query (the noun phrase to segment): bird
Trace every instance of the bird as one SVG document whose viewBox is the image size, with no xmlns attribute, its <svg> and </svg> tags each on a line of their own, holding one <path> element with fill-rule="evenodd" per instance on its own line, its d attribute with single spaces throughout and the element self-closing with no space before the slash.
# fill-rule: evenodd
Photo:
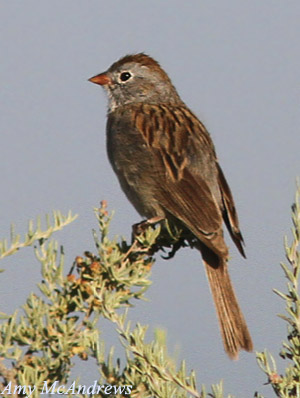
<svg viewBox="0 0 300 398">
<path fill-rule="evenodd" d="M 219 163 L 212 139 L 206 128 L 193 112 L 185 105 L 168 75 L 155 59 L 143 52 L 124 56 L 114 63 L 104 72 L 92 77 L 88 80 L 103 87 L 108 95 L 108 106 L 106 132 L 108 158 L 125 194 L 140 215 L 146 218 L 146 224 L 154 224 L 167 220 L 182 228 L 193 237 L 195 247 L 201 254 L 215 306 L 221 334 L 225 351 L 231 359 L 238 359 L 240 349 L 251 352 L 253 348 L 252 339 L 232 285 L 228 269 L 228 260 L 229 252 L 223 236 L 223 225 L 225 224 L 234 243 L 242 256 L 245 258 L 244 243 L 232 194 Z"/>
</svg>

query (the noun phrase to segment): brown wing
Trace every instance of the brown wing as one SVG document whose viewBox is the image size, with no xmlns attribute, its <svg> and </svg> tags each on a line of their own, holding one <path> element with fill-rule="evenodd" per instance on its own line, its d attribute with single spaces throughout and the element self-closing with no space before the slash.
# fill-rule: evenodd
<svg viewBox="0 0 300 398">
<path fill-rule="evenodd" d="M 244 242 L 241 232 L 239 228 L 239 223 L 237 214 L 232 194 L 230 189 L 228 185 L 222 170 L 218 163 L 217 163 L 219 178 L 219 184 L 222 196 L 223 203 L 224 207 L 223 214 L 224 221 L 227 227 L 232 239 L 236 245 L 242 256 L 246 258 L 246 256 L 243 248 Z"/>
<path fill-rule="evenodd" d="M 157 179 L 156 199 L 165 210 L 183 222 L 199 239 L 219 256 L 227 256 L 227 248 L 223 239 L 222 224 L 221 194 L 218 185 L 218 174 L 214 149 L 211 139 L 205 128 L 197 118 L 184 106 L 143 105 L 134 113 L 134 124 L 144 137 L 146 145 L 151 149 L 161 167 L 158 168 Z"/>
</svg>

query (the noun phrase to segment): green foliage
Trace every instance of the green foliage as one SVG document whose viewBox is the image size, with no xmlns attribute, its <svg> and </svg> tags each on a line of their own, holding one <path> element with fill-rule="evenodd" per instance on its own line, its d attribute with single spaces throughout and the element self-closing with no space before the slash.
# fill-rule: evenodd
<svg viewBox="0 0 300 398">
<path fill-rule="evenodd" d="M 34 242 L 38 241 L 42 243 L 42 242 L 50 237 L 56 231 L 60 230 L 73 221 L 77 218 L 77 215 L 73 216 L 70 211 L 67 216 L 63 216 L 59 211 L 53 211 L 53 223 L 51 223 L 50 215 L 46 215 L 46 224 L 47 228 L 46 232 L 41 229 L 41 217 L 38 218 L 35 227 L 33 221 L 30 221 L 28 227 L 28 231 L 25 235 L 25 238 L 23 242 L 20 242 L 20 238 L 21 238 L 19 234 L 15 234 L 14 225 L 11 226 L 11 233 L 10 240 L 11 242 L 9 247 L 6 239 L 0 242 L 0 260 L 5 257 L 13 254 L 20 249 L 27 246 L 32 246 Z"/>
<path fill-rule="evenodd" d="M 297 398 L 300 397 L 300 298 L 298 290 L 300 267 L 300 253 L 299 249 L 300 241 L 300 186 L 298 186 L 295 202 L 292 207 L 292 216 L 293 226 L 292 230 L 293 240 L 289 246 L 287 238 L 285 238 L 285 251 L 288 264 L 281 263 L 281 266 L 287 279 L 287 293 L 283 293 L 275 289 L 274 292 L 285 301 L 286 307 L 286 315 L 279 315 L 287 324 L 288 333 L 287 338 L 279 355 L 288 362 L 284 374 L 278 374 L 276 363 L 272 355 L 267 353 L 267 351 L 257 354 L 258 363 L 260 367 L 268 377 L 268 382 L 271 385 L 276 396 L 284 398 L 291 397 Z M 256 397 L 263 397 L 257 393 Z"/>
<path fill-rule="evenodd" d="M 111 217 L 107 213 L 106 204 L 102 203 L 101 208 L 95 210 L 100 233 L 93 231 L 96 253 L 87 252 L 77 257 L 65 276 L 63 249 L 53 240 L 49 239 L 53 232 L 69 224 L 74 218 L 70 213 L 67 217 L 55 212 L 52 225 L 48 219 L 47 229 L 43 232 L 39 220 L 35 229 L 32 222 L 23 242 L 13 231 L 10 246 L 5 240 L 0 247 L 1 258 L 14 253 L 24 246 L 33 246 L 36 257 L 41 265 L 42 279 L 39 284 L 40 294 L 30 294 L 22 310 L 11 315 L 2 314 L 0 329 L 0 392 L 6 389 L 2 396 L 11 398 L 26 396 L 17 386 L 37 386 L 31 397 L 40 398 L 45 382 L 55 393 L 75 397 L 106 397 L 111 386 L 133 386 L 130 394 L 124 390 L 108 396 L 140 398 L 186 398 L 190 397 L 207 398 L 223 398 L 223 383 L 213 386 L 208 394 L 204 386 L 198 391 L 194 372 L 187 373 L 185 361 L 178 367 L 166 350 L 165 332 L 157 331 L 152 341 L 146 340 L 147 326 L 139 324 L 133 326 L 127 318 L 135 299 L 144 299 L 145 292 L 151 283 L 149 279 L 154 260 L 153 254 L 167 244 L 166 231 L 171 234 L 171 256 L 180 247 L 185 245 L 185 240 L 180 231 L 174 231 L 167 225 L 162 232 L 160 227 L 147 229 L 135 238 L 131 245 L 122 239 L 109 239 L 108 230 Z M 289 265 L 281 265 L 288 280 L 287 293 L 275 292 L 285 301 L 287 314 L 280 317 L 288 323 L 288 336 L 280 354 L 288 363 L 285 374 L 279 376 L 274 358 L 266 352 L 257 354 L 258 363 L 267 376 L 276 397 L 300 397 L 300 339 L 299 335 L 300 319 L 300 298 L 298 292 L 298 279 L 300 267 L 299 245 L 300 237 L 300 188 L 298 191 L 293 209 L 293 241 L 290 246 L 285 242 L 286 253 Z M 103 388 L 97 394 L 82 390 L 70 391 L 71 371 L 76 356 L 83 361 L 93 357 L 99 370 L 98 384 Z M 99 319 L 104 318 L 114 324 L 125 352 L 126 362 L 122 368 L 120 359 L 114 359 L 114 349 L 110 348 L 107 355 L 100 339 Z M 8 385 L 12 394 L 7 393 Z M 255 397 L 263 397 L 256 392 Z M 80 381 L 76 380 L 77 387 Z"/>
<path fill-rule="evenodd" d="M 57 242 L 48 239 L 53 232 L 70 223 L 75 218 L 70 214 L 65 218 L 59 213 L 55 213 L 53 225 L 48 221 L 47 230 L 42 232 L 39 220 L 35 229 L 32 222 L 23 242 L 20 242 L 20 237 L 13 234 L 10 247 L 4 242 L 2 246 L 2 257 L 12 254 L 22 247 L 35 245 L 34 250 L 42 270 L 42 280 L 39 284 L 40 295 L 30 294 L 20 315 L 17 311 L 12 315 L 2 314 L 0 333 L 0 390 L 5 390 L 9 397 L 23 396 L 18 386 L 37 386 L 31 397 L 39 397 L 46 381 L 49 388 L 57 383 L 51 392 L 66 392 L 65 396 L 86 397 L 92 395 L 85 393 L 70 393 L 71 371 L 75 356 L 85 361 L 89 358 L 94 358 L 99 368 L 99 384 L 103 386 L 132 386 L 131 397 L 177 397 L 181 398 L 190 397 L 204 398 L 208 396 L 222 398 L 222 385 L 213 387 L 212 395 L 197 391 L 194 372 L 187 374 L 184 361 L 177 371 L 174 361 L 167 354 L 164 334 L 159 332 L 151 343 L 145 343 L 147 327 L 139 324 L 133 327 L 127 319 L 127 314 L 135 299 L 142 299 L 150 283 L 149 279 L 151 268 L 154 262 L 153 254 L 159 247 L 154 248 L 160 233 L 160 228 L 148 228 L 129 245 L 125 240 L 111 240 L 107 237 L 110 219 L 104 202 L 101 208 L 95 211 L 99 226 L 100 236 L 93 230 L 97 254 L 86 252 L 81 256 L 77 256 L 68 274 L 64 275 L 64 254 Z M 100 341 L 100 333 L 98 319 L 105 318 L 115 324 L 128 360 L 122 369 L 119 359 L 114 360 L 112 347 L 107 357 Z M 108 397 L 103 388 L 97 396 Z M 126 396 L 125 392 L 115 394 L 116 397 Z M 60 391 L 55 388 L 63 385 Z M 16 386 L 17 392 L 13 393 Z"/>
</svg>

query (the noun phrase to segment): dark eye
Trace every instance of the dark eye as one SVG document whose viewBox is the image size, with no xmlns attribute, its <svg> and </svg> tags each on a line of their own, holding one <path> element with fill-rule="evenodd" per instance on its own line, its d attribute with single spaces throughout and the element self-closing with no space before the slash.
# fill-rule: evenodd
<svg viewBox="0 0 300 398">
<path fill-rule="evenodd" d="M 125 82 L 126 81 L 131 78 L 132 75 L 128 72 L 124 72 L 122 73 L 121 73 L 120 77 L 121 81 Z"/>
</svg>

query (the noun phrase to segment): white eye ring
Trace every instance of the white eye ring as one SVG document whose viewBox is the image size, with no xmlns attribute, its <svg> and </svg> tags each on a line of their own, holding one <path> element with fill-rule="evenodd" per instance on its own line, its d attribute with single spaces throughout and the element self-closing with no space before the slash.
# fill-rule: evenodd
<svg viewBox="0 0 300 398">
<path fill-rule="evenodd" d="M 130 72 L 126 71 L 124 73 L 123 71 L 120 75 L 120 79 L 123 83 L 124 82 L 128 80 L 132 77 L 132 74 Z"/>
</svg>

